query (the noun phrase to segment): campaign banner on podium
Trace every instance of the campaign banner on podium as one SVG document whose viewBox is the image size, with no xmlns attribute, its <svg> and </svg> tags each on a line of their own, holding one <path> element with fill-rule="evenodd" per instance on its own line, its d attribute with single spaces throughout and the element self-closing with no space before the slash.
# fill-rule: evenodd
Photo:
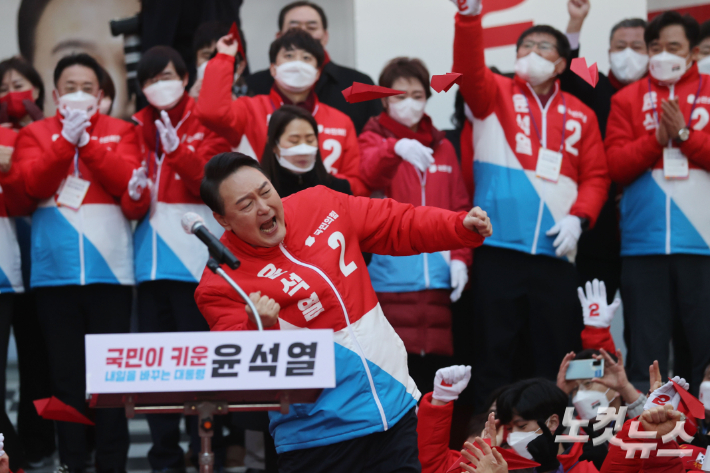
<svg viewBox="0 0 710 473">
<path fill-rule="evenodd" d="M 336 387 L 333 330 L 289 330 L 283 331 L 175 332 L 169 333 L 94 334 L 85 336 L 87 394 L 168 392 L 259 390 L 326 388 Z"/>
</svg>

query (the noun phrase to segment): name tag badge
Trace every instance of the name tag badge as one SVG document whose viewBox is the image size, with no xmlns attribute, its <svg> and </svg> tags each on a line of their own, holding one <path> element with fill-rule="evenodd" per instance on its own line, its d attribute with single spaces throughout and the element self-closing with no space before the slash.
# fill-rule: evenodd
<svg viewBox="0 0 710 473">
<path fill-rule="evenodd" d="M 536 176 L 542 179 L 556 183 L 558 182 L 560 174 L 562 161 L 563 157 L 562 153 L 547 149 L 541 147 L 539 150 L 536 168 Z"/>
<path fill-rule="evenodd" d="M 65 206 L 74 210 L 78 210 L 82 204 L 91 182 L 72 175 L 67 178 L 61 190 L 57 199 L 57 203 L 63 206 Z"/>
<path fill-rule="evenodd" d="M 679 148 L 664 148 L 663 157 L 663 165 L 664 177 L 669 180 L 674 179 L 687 179 L 689 176 L 689 163 L 687 157 L 683 155 Z"/>
</svg>

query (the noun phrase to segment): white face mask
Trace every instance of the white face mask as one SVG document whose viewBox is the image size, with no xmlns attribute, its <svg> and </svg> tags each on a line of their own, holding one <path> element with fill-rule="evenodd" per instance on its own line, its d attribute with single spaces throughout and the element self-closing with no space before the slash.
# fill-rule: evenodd
<svg viewBox="0 0 710 473">
<path fill-rule="evenodd" d="M 556 64 L 562 59 L 560 58 L 554 63 L 542 57 L 534 52 L 531 53 L 521 58 L 517 59 L 515 66 L 515 70 L 516 74 L 532 86 L 536 86 L 554 77 Z"/>
<path fill-rule="evenodd" d="M 532 460 L 533 458 L 526 446 L 542 434 L 536 431 L 534 432 L 509 432 L 507 442 L 513 450 L 514 449 L 517 454 L 527 459 Z"/>
<path fill-rule="evenodd" d="M 699 391 L 699 399 L 704 405 L 706 410 L 710 411 L 710 381 L 704 381 L 700 384 Z"/>
<path fill-rule="evenodd" d="M 60 112 L 64 109 L 74 109 L 86 111 L 90 118 L 99 109 L 97 97 L 82 91 L 77 91 L 75 92 L 69 93 L 59 97 L 59 106 Z"/>
<path fill-rule="evenodd" d="M 649 63 L 649 72 L 657 81 L 669 84 L 674 84 L 681 78 L 686 71 L 687 67 L 687 59 L 664 51 L 662 53 L 652 56 Z"/>
<path fill-rule="evenodd" d="M 149 103 L 157 109 L 160 110 L 167 110 L 172 108 L 179 102 L 183 95 L 184 91 L 183 81 L 178 79 L 173 80 L 162 80 L 144 88 L 143 91 Z"/>
<path fill-rule="evenodd" d="M 710 74 L 710 56 L 707 56 L 702 59 L 696 62 L 700 73 L 705 74 Z"/>
<path fill-rule="evenodd" d="M 582 419 L 587 420 L 593 419 L 597 417 L 599 408 L 604 408 L 609 407 L 609 402 L 606 396 L 609 390 L 608 388 L 607 391 L 603 393 L 598 391 L 588 390 L 579 390 L 573 398 L 573 404 L 579 415 Z"/>
<path fill-rule="evenodd" d="M 410 97 L 398 102 L 388 102 L 388 115 L 396 121 L 407 127 L 412 127 L 420 121 L 424 113 L 424 109 L 426 105 L 426 101 L 416 100 Z"/>
<path fill-rule="evenodd" d="M 284 168 L 296 174 L 302 174 L 310 171 L 314 168 L 318 149 L 317 147 L 304 143 L 288 148 L 283 148 L 278 146 L 280 156 L 277 156 L 278 163 Z M 308 157 L 310 164 L 305 168 L 300 167 L 295 165 L 286 159 L 284 157 L 295 157 L 293 156 L 304 157 Z"/>
<path fill-rule="evenodd" d="M 616 78 L 621 82 L 627 84 L 634 82 L 644 76 L 648 68 L 649 59 L 648 55 L 641 54 L 630 48 L 623 49 L 625 50 L 610 53 L 610 68 Z"/>
<path fill-rule="evenodd" d="M 205 71 L 208 61 L 205 61 L 202 65 L 197 68 L 197 79 L 200 80 L 204 78 L 204 75 Z"/>
<path fill-rule="evenodd" d="M 289 61 L 276 67 L 275 81 L 285 90 L 294 93 L 301 93 L 311 88 L 315 83 L 317 79 L 318 71 L 315 67 L 302 61 Z"/>
</svg>

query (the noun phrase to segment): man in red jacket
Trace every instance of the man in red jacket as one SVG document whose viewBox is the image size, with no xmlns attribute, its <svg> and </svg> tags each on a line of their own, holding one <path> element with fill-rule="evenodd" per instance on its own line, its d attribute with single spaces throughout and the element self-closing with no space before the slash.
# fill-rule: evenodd
<svg viewBox="0 0 710 473">
<path fill-rule="evenodd" d="M 564 34 L 549 26 L 536 25 L 522 33 L 517 42 L 516 75 L 513 79 L 494 74 L 485 64 L 480 0 L 461 0 L 455 22 L 454 58 L 453 71 L 463 74 L 460 90 L 472 113 L 475 154 L 474 168 L 475 190 L 473 202 L 489 210 L 496 232 L 475 255 L 472 271 L 477 320 L 482 329 L 480 349 L 474 369 L 476 379 L 476 399 L 480 408 L 484 398 L 496 388 L 513 381 L 516 374 L 521 377 L 534 375 L 555 379 L 560 358 L 570 351 L 579 349 L 579 337 L 582 327 L 576 295 L 577 275 L 574 265 L 578 239 L 584 230 L 593 226 L 606 199 L 609 185 L 603 146 L 595 114 L 577 98 L 561 90 L 557 76 L 565 70 L 569 44 Z M 517 354 L 514 347 L 523 339 L 532 347 L 533 356 Z"/>
<path fill-rule="evenodd" d="M 274 437 L 281 473 L 295 471 L 330 472 L 346 466 L 350 472 L 418 472 L 415 404 L 421 395 L 408 375 L 405 347 L 382 313 L 369 278 L 361 252 L 399 256 L 477 246 L 493 231 L 486 213 L 478 207 L 467 213 L 400 204 L 390 199 L 370 199 L 349 196 L 318 186 L 281 200 L 254 160 L 239 153 L 222 153 L 206 164 L 201 195 L 225 230 L 221 240 L 242 262 L 238 271 L 226 270 L 256 303 L 265 326 L 283 329 L 333 329 L 336 359 L 336 388 L 325 390 L 314 404 L 296 406 L 286 415 L 271 413 L 270 432 Z M 242 300 L 223 279 L 206 270 L 195 296 L 199 307 L 213 330 L 240 330 L 256 328 Z"/>
<path fill-rule="evenodd" d="M 628 343 L 628 371 L 630 380 L 638 387 L 645 385 L 646 368 L 657 358 L 664 376 L 668 372 L 669 344 L 675 323 L 680 321 L 690 352 L 676 359 L 689 358 L 691 366 L 675 366 L 674 372 L 688 379 L 695 395 L 703 376 L 704 367 L 710 362 L 710 324 L 706 315 L 710 306 L 710 208 L 707 204 L 710 193 L 710 77 L 700 73 L 692 58 L 699 28 L 697 22 L 689 16 L 670 11 L 653 19 L 646 28 L 645 37 L 650 57 L 648 77 L 629 85 L 614 95 L 607 127 L 606 144 L 609 173 L 613 181 L 625 186 L 620 204 L 621 251 L 622 263 L 621 286 L 626 327 L 630 335 Z"/>
<path fill-rule="evenodd" d="M 259 95 L 231 100 L 231 86 L 233 78 L 234 61 L 238 48 L 237 40 L 228 34 L 217 42 L 217 55 L 207 65 L 196 111 L 198 117 L 204 125 L 226 138 L 235 151 L 242 152 L 256 159 L 260 159 L 267 139 L 268 122 L 273 111 L 285 104 L 295 104 L 306 109 L 313 115 L 319 126 L 319 144 L 324 165 L 329 172 L 349 180 L 354 195 L 369 195 L 369 191 L 360 178 L 360 155 L 355 129 L 351 119 L 343 113 L 319 101 L 313 89 L 324 61 L 325 53 L 320 43 L 306 32 L 300 29 L 293 29 L 282 35 L 272 43 L 270 48 L 271 74 L 276 79 L 269 95 Z"/>
<path fill-rule="evenodd" d="M 135 114 L 136 130 L 143 149 L 143 166 L 135 172 L 122 199 L 122 207 L 129 218 L 140 219 L 134 235 L 135 268 L 137 287 L 138 328 L 140 332 L 205 331 L 210 330 L 196 305 L 193 295 L 208 258 L 206 246 L 180 229 L 181 216 L 188 211 L 201 215 L 212 232 L 221 235 L 222 230 L 200 198 L 199 191 L 204 165 L 212 156 L 230 149 L 226 140 L 204 127 L 194 115 L 194 102 L 185 89 L 188 79 L 187 67 L 177 51 L 167 46 L 155 46 L 144 53 L 137 66 L 138 81 L 150 105 Z M 184 469 L 184 453 L 179 444 L 181 414 L 148 414 L 147 418 L 153 442 L 148 458 L 153 470 Z M 195 418 L 188 417 L 187 422 L 194 423 L 193 442 L 198 441 Z M 143 186 L 136 185 L 141 173 L 144 177 Z M 216 428 L 215 435 L 220 436 L 222 431 Z"/>
<path fill-rule="evenodd" d="M 84 53 L 61 58 L 54 72 L 57 114 L 26 126 L 18 135 L 12 168 L 17 167 L 25 194 L 39 205 L 32 215 L 32 262 L 31 285 L 36 294 L 39 320 L 48 347 L 53 395 L 80 411 L 85 411 L 84 336 L 88 333 L 121 333 L 130 331 L 132 288 L 134 281 L 132 237 L 131 226 L 121 212 L 118 201 L 139 161 L 139 148 L 133 125 L 97 112 L 101 93 L 99 85 L 102 72 L 96 60 Z M 100 409 L 96 414 L 96 460 L 98 472 L 125 470 L 129 441 L 126 418 L 122 409 Z M 61 422 L 57 424 L 60 460 L 70 471 L 83 471 L 88 452 L 85 425 Z"/>
</svg>

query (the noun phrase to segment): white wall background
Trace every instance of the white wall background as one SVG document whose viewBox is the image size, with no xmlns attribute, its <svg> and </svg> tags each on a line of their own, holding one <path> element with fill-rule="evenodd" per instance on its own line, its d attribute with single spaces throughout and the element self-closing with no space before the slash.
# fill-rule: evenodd
<svg viewBox="0 0 710 473">
<path fill-rule="evenodd" d="M 442 74 L 451 70 L 455 6 L 448 0 L 354 0 L 356 64 L 357 68 L 367 73 L 376 80 L 384 64 L 390 59 L 399 55 L 416 56 L 423 60 L 432 74 Z M 591 0 L 592 6 L 581 36 L 581 55 L 587 58 L 588 64 L 597 62 L 601 71 L 606 72 L 608 68 L 608 35 L 612 26 L 622 19 L 630 17 L 646 17 L 646 0 Z M 530 21 L 549 24 L 564 31 L 568 20 L 567 0 L 528 0 L 508 10 L 492 13 L 484 17 L 484 27 Z M 433 117 L 435 125 L 440 128 L 449 128 L 456 87 L 445 94 L 434 94 L 426 110 Z M 486 50 L 487 65 L 494 65 L 503 71 L 512 71 L 515 59 L 514 45 Z"/>
<path fill-rule="evenodd" d="M 263 70 L 269 66 L 268 52 L 270 44 L 275 38 L 278 28 L 277 20 L 280 9 L 295 0 L 245 0 L 240 13 L 242 21 L 242 25 L 248 44 L 247 53 L 251 71 Z M 326 49 L 334 62 L 349 67 L 355 67 L 355 55 L 353 9 L 353 0 L 315 0 L 324 10 L 326 14 L 330 39 Z"/>
<path fill-rule="evenodd" d="M 20 0 L 0 0 L 0 58 L 3 59 L 18 54 L 19 49 L 17 41 L 17 13 L 19 9 Z"/>
</svg>

